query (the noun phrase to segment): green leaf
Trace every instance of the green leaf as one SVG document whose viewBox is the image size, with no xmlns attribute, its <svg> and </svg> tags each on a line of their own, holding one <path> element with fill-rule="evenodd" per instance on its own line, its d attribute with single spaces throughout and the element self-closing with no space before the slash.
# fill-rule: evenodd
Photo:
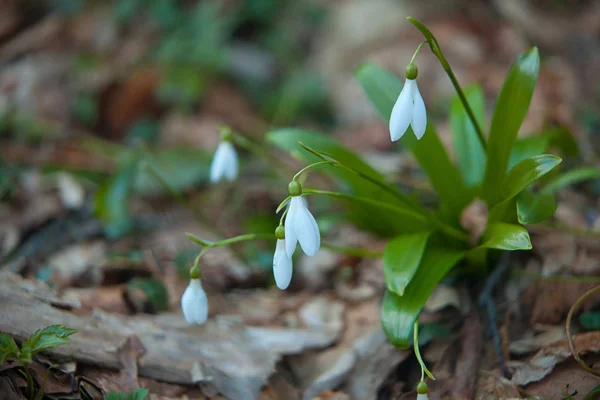
<svg viewBox="0 0 600 400">
<path fill-rule="evenodd" d="M 450 117 L 452 132 L 453 145 L 456 153 L 460 171 L 465 183 L 469 186 L 475 186 L 481 183 L 484 173 L 486 156 L 485 151 L 479 139 L 476 131 L 458 95 L 456 95 L 452 102 Z M 468 102 L 471 107 L 479 125 L 484 127 L 485 121 L 485 106 L 483 92 L 480 85 L 471 85 L 464 90 Z"/>
<path fill-rule="evenodd" d="M 543 188 L 540 192 L 547 193 L 553 193 L 562 189 L 566 187 L 583 181 L 596 179 L 600 179 L 600 168 L 586 167 L 582 167 L 567 172 L 557 177 Z"/>
<path fill-rule="evenodd" d="M 399 296 L 391 291 L 387 290 L 382 303 L 381 315 L 382 325 L 388 339 L 393 345 L 402 348 L 407 348 L 410 342 L 413 324 L 426 301 L 437 284 L 441 281 L 454 265 L 464 257 L 465 253 L 457 250 L 444 247 L 438 243 L 429 242 L 417 271 L 408 285 L 403 296 Z"/>
<path fill-rule="evenodd" d="M 401 142 L 413 153 L 438 195 L 444 209 L 442 215 L 456 220 L 460 212 L 472 199 L 472 193 L 468 190 L 457 169 L 451 162 L 446 151 L 438 137 L 433 124 L 429 121 L 425 134 L 421 140 L 417 140 L 411 129 L 402 137 Z M 356 71 L 356 77 L 366 93 L 384 119 L 389 120 L 392 109 L 402 88 L 401 82 L 392 74 L 384 69 L 373 64 L 365 64 Z"/>
<path fill-rule="evenodd" d="M 511 152 L 507 172 L 520 162 L 528 158 L 541 155 L 547 151 L 550 143 L 550 138 L 547 136 L 530 136 L 516 141 Z"/>
<path fill-rule="evenodd" d="M 41 351 L 47 350 L 56 347 L 60 345 L 69 343 L 68 337 L 79 330 L 65 327 L 61 325 L 52 325 L 38 330 L 29 337 L 27 344 L 31 349 L 31 354 L 33 355 Z"/>
<path fill-rule="evenodd" d="M 543 193 L 535 194 L 530 190 L 525 189 L 517 197 L 517 214 L 519 223 L 524 224 L 531 224 L 541 222 L 551 217 L 557 209 L 557 203 L 553 193 Z"/>
<path fill-rule="evenodd" d="M 102 220 L 107 236 L 114 238 L 127 234 L 131 227 L 129 207 L 130 198 L 133 191 L 134 181 L 138 171 L 138 167 L 141 156 L 138 152 L 123 153 L 124 157 L 121 162 L 118 169 L 114 175 L 101 185 L 95 195 L 94 202 L 94 209 L 96 216 Z"/>
<path fill-rule="evenodd" d="M 144 400 L 147 396 L 149 392 L 148 389 L 143 388 L 139 388 L 135 390 L 128 393 L 109 392 L 106 397 L 106 400 Z"/>
<path fill-rule="evenodd" d="M 504 179 L 508 164 L 511 151 L 522 123 L 528 110 L 535 86 L 539 70 L 539 56 L 538 51 L 535 47 L 520 56 L 510 69 L 497 101 L 492 119 L 487 147 L 487 161 L 483 189 L 483 195 L 489 205 L 496 204 L 500 199 L 500 185 Z"/>
<path fill-rule="evenodd" d="M 301 142 L 311 148 L 330 154 L 339 162 L 350 167 L 379 182 L 383 182 L 383 177 L 357 155 L 325 135 L 300 129 L 290 128 L 283 128 L 267 133 L 266 140 L 277 147 L 287 151 L 294 157 L 309 163 L 321 161 L 317 156 L 303 149 L 297 142 Z M 349 206 L 349 218 L 360 226 L 382 235 L 393 236 L 403 233 L 417 232 L 431 228 L 423 219 L 411 218 L 407 216 L 390 215 L 382 213 L 381 209 L 370 205 L 351 202 Z M 398 198 L 374 184 L 349 171 L 330 167 L 326 172 L 344 183 L 345 189 L 356 195 L 381 201 L 414 211 L 414 208 L 406 203 L 400 203 Z"/>
<path fill-rule="evenodd" d="M 388 289 L 401 297 L 404 293 L 405 289 L 416 272 L 421 261 L 430 232 L 423 232 L 412 234 L 399 236 L 389 242 L 386 247 L 383 256 L 383 268 L 386 285 Z"/>
<path fill-rule="evenodd" d="M 17 345 L 13 339 L 8 334 L 0 334 L 0 365 L 3 365 L 7 358 L 18 358 L 20 351 Z"/>
<path fill-rule="evenodd" d="M 499 223 L 494 223 L 487 227 L 485 234 L 484 234 L 482 247 L 505 250 L 528 250 L 532 248 L 530 238 L 527 230 L 523 227 L 519 225 L 497 222 Z"/>
<path fill-rule="evenodd" d="M 539 155 L 523 160 L 511 169 L 504 180 L 502 187 L 502 200 L 510 199 L 518 194 L 530 185 L 536 180 L 547 173 L 555 167 L 562 161 L 560 157 L 549 155 Z"/>
<path fill-rule="evenodd" d="M 152 307 L 152 312 L 168 311 L 168 293 L 166 287 L 160 280 L 149 278 L 134 278 L 128 283 L 127 287 L 129 298 L 134 301 L 138 300 L 142 303 L 146 303 L 148 300 Z M 143 298 L 139 298 L 135 295 L 137 290 L 143 292 Z"/>
</svg>

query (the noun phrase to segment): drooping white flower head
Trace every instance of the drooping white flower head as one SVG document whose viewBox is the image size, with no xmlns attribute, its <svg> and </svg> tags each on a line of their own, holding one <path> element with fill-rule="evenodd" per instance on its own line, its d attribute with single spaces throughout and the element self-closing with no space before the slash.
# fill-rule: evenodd
<svg viewBox="0 0 600 400">
<path fill-rule="evenodd" d="M 289 206 L 285 221 L 285 248 L 289 257 L 293 256 L 298 241 L 302 249 L 307 256 L 313 256 L 320 249 L 320 234 L 318 226 L 315 219 L 308 209 L 306 201 L 301 197 L 302 189 L 300 185 L 297 181 L 291 181 L 289 188 L 292 196 Z"/>
<path fill-rule="evenodd" d="M 189 324 L 203 324 L 208 319 L 208 303 L 206 294 L 203 289 L 201 284 L 200 279 L 191 279 L 189 284 L 184 293 L 181 299 L 181 304 L 184 316 L 186 320 Z"/>
<path fill-rule="evenodd" d="M 277 238 L 276 248 L 274 253 L 273 264 L 273 271 L 275 282 L 278 288 L 284 290 L 288 287 L 291 281 L 292 276 L 293 266 L 291 257 L 287 254 L 285 246 L 285 240 Z"/>
<path fill-rule="evenodd" d="M 417 387 L 417 400 L 429 400 L 428 395 L 428 386 L 425 381 L 420 381 Z"/>
<path fill-rule="evenodd" d="M 425 134 L 427 121 L 425 105 L 421 95 L 416 81 L 417 69 L 412 63 L 407 68 L 407 77 L 403 88 L 393 108 L 390 118 L 389 126 L 391 139 L 393 141 L 399 140 L 405 133 L 410 125 L 418 140 Z"/>
<path fill-rule="evenodd" d="M 222 180 L 233 181 L 237 178 L 238 172 L 238 157 L 234 147 L 229 140 L 222 140 L 218 146 L 212 161 L 210 169 L 210 179 L 211 183 L 216 183 Z"/>
</svg>

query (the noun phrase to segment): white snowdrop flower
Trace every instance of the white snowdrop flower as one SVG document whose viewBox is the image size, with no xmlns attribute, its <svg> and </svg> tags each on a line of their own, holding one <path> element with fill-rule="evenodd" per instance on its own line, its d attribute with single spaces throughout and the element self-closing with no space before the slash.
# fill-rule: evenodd
<svg viewBox="0 0 600 400">
<path fill-rule="evenodd" d="M 417 400 L 429 400 L 428 395 L 429 394 L 418 394 L 417 396 Z"/>
<path fill-rule="evenodd" d="M 184 316 L 186 320 L 189 324 L 202 324 L 207 321 L 208 313 L 208 305 L 206 293 L 204 291 L 201 284 L 200 279 L 191 279 L 189 284 L 184 293 L 181 299 L 181 304 Z"/>
<path fill-rule="evenodd" d="M 421 139 L 425 132 L 427 121 L 425 105 L 417 85 L 416 79 L 418 72 L 417 67 L 413 64 L 409 64 L 406 69 L 406 78 L 404 86 L 393 108 L 390 118 L 389 126 L 391 139 L 393 141 L 399 140 L 405 133 L 410 125 L 417 139 Z"/>
<path fill-rule="evenodd" d="M 222 180 L 233 181 L 237 178 L 238 172 L 238 157 L 234 147 L 229 140 L 222 140 L 217 149 L 213 158 L 210 169 L 210 179 L 211 183 L 216 183 Z"/>
<path fill-rule="evenodd" d="M 292 258 L 287 254 L 285 246 L 285 240 L 278 238 L 274 254 L 273 263 L 273 272 L 276 285 L 279 289 L 284 290 L 288 287 L 291 281 L 293 269 Z"/>
<path fill-rule="evenodd" d="M 296 181 L 292 181 L 289 186 L 289 192 L 292 197 L 289 206 L 285 221 L 285 247 L 287 255 L 291 258 L 299 241 L 302 250 L 309 256 L 313 256 L 320 249 L 320 234 L 318 226 L 315 219 L 308 209 L 306 201 L 301 198 L 302 188 L 300 184 Z"/>
</svg>

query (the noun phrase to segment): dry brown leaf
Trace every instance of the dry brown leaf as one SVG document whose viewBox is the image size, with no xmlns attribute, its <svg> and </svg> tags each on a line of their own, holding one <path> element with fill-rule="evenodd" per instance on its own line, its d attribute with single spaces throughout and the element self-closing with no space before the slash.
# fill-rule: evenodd
<svg viewBox="0 0 600 400">
<path fill-rule="evenodd" d="M 476 400 L 493 400 L 514 398 L 519 399 L 520 395 L 518 388 L 507 379 L 503 377 L 499 371 L 494 371 L 490 372 L 482 369 L 479 372 L 476 391 L 474 398 Z"/>
<path fill-rule="evenodd" d="M 595 284 L 584 282 L 558 281 L 538 280 L 533 283 L 523 292 L 522 299 L 524 307 L 531 310 L 531 314 L 530 323 L 533 325 L 537 323 L 544 324 L 555 325 L 563 322 L 571 306 L 576 302 L 579 297 L 596 285 Z M 583 304 L 583 310 L 589 309 L 594 299 L 588 299 Z"/>
<path fill-rule="evenodd" d="M 528 361 L 522 362 L 512 361 L 511 364 L 514 368 L 513 375 L 511 381 L 517 385 L 527 385 L 533 382 L 539 381 L 549 375 L 558 364 L 572 357 L 567 340 L 563 340 L 541 350 Z M 584 333 L 573 336 L 573 340 L 576 351 L 581 355 L 588 353 L 598 353 L 600 350 L 600 331 Z"/>
<path fill-rule="evenodd" d="M 569 395 L 571 399 L 580 400 L 595 387 L 600 384 L 600 378 L 597 377 L 585 371 L 573 360 L 571 360 L 556 367 L 548 377 L 538 382 L 532 383 L 525 388 L 525 392 L 530 396 L 535 396 L 545 399 L 562 399 Z M 597 364 L 600 359 L 597 354 L 592 357 L 587 359 L 587 362 Z M 597 397 L 592 398 L 597 400 Z"/>
</svg>

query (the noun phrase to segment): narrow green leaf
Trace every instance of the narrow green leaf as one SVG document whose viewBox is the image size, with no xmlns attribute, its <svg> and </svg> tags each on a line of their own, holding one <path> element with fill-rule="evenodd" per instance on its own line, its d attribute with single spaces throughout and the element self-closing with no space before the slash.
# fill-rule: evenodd
<svg viewBox="0 0 600 400">
<path fill-rule="evenodd" d="M 458 95 L 456 95 L 452 102 L 450 117 L 452 132 L 453 145 L 456 152 L 459 168 L 462 176 L 466 184 L 471 187 L 480 184 L 484 176 L 486 155 L 475 129 Z M 480 126 L 484 126 L 485 122 L 485 106 L 483 92 L 480 85 L 471 85 L 465 89 L 465 95 L 470 106 Z"/>
<path fill-rule="evenodd" d="M 520 56 L 510 69 L 497 101 L 491 123 L 486 168 L 483 189 L 483 195 L 490 206 L 499 202 L 500 192 L 500 185 L 504 178 L 507 168 L 511 151 L 522 123 L 528 110 L 535 86 L 539 70 L 539 56 L 538 51 L 535 47 Z"/>
<path fill-rule="evenodd" d="M 531 224 L 541 222 L 551 217 L 557 209 L 557 203 L 554 194 L 550 193 L 544 193 L 534 194 L 531 190 L 525 189 L 517 197 L 517 214 L 519 223 L 524 224 Z"/>
<path fill-rule="evenodd" d="M 442 214 L 454 217 L 472 200 L 472 193 L 468 190 L 458 171 L 450 160 L 446 151 L 438 137 L 433 124 L 429 121 L 425 134 L 421 140 L 417 140 L 410 127 L 400 141 L 414 154 L 438 195 L 442 205 L 446 208 Z M 389 120 L 392 109 L 402 88 L 402 84 L 394 75 L 382 68 L 373 64 L 365 64 L 356 71 L 356 77 L 363 89 L 383 118 Z"/>
<path fill-rule="evenodd" d="M 501 223 L 492 223 L 485 231 L 482 247 L 506 250 L 528 250 L 532 248 L 531 242 L 528 232 L 524 227 L 515 224 Z"/>
<path fill-rule="evenodd" d="M 131 227 L 129 207 L 129 202 L 133 191 L 134 181 L 138 171 L 138 167 L 141 156 L 137 151 L 132 153 L 125 153 L 117 171 L 113 176 L 103 183 L 96 193 L 94 200 L 94 209 L 96 216 L 100 218 L 103 223 L 107 235 L 114 238 L 121 236 L 127 233 Z"/>
<path fill-rule="evenodd" d="M 539 155 L 523 160 L 512 168 L 504 180 L 502 185 L 501 200 L 509 199 L 515 196 L 530 185 L 536 180 L 547 173 L 555 167 L 562 161 L 560 157 L 549 155 Z"/>
<path fill-rule="evenodd" d="M 550 138 L 547 136 L 530 136 L 516 141 L 511 152 L 507 172 L 520 162 L 528 158 L 544 154 L 548 149 L 550 142 Z"/>
<path fill-rule="evenodd" d="M 553 193 L 562 189 L 566 187 L 583 181 L 596 179 L 600 179 L 600 168 L 586 167 L 582 167 L 567 172 L 559 176 L 544 187 L 541 192 L 546 193 Z"/>
<path fill-rule="evenodd" d="M 289 152 L 294 157 L 309 163 L 321 161 L 319 157 L 306 150 L 297 142 L 301 142 L 310 148 L 330 154 L 339 162 L 350 167 L 376 181 L 383 182 L 383 177 L 357 155 L 325 135 L 300 129 L 290 128 L 283 128 L 268 133 L 266 137 L 267 141 L 280 148 Z M 431 227 L 422 219 L 412 219 L 395 215 L 387 215 L 369 205 L 352 202 L 348 204 L 349 218 L 362 228 L 368 229 L 385 236 L 395 236 L 399 234 L 422 231 Z M 414 213 L 415 209 L 408 201 L 401 203 L 397 197 L 352 172 L 338 168 L 329 167 L 327 173 L 342 182 L 345 190 L 362 197 L 375 199 L 407 209 Z"/>
<path fill-rule="evenodd" d="M 382 304 L 381 315 L 382 325 L 388 339 L 392 344 L 400 348 L 407 348 L 410 342 L 413 324 L 426 301 L 437 284 L 441 281 L 454 265 L 464 257 L 465 253 L 457 250 L 443 247 L 440 244 L 429 242 L 418 269 L 406 289 L 403 296 L 399 296 L 391 291 L 386 291 Z"/>
<path fill-rule="evenodd" d="M 383 256 L 383 266 L 384 276 L 387 288 L 398 295 L 402 296 L 406 287 L 416 272 L 421 261 L 430 232 L 423 232 L 412 234 L 399 236 L 389 242 L 386 247 Z"/>
</svg>

